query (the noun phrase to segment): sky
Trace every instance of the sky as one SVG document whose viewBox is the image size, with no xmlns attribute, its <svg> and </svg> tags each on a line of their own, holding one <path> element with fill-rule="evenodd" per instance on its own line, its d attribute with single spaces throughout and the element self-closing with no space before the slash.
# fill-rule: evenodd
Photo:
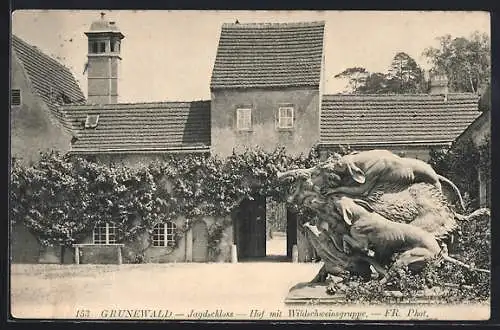
<svg viewBox="0 0 500 330">
<path fill-rule="evenodd" d="M 119 102 L 178 101 L 205 100 L 210 99 L 210 79 L 215 59 L 221 26 L 225 23 L 234 23 L 237 18 L 240 23 L 271 22 L 325 21 L 325 63 L 324 94 L 343 92 L 346 85 L 346 80 L 334 79 L 334 75 L 349 67 L 361 66 L 372 72 L 386 72 L 394 55 L 401 51 L 408 53 L 425 69 L 431 68 L 422 54 L 425 48 L 439 45 L 437 37 L 450 34 L 454 37 L 468 37 L 474 31 L 490 34 L 490 18 L 487 12 L 454 12 L 348 11 L 113 11 L 21 10 L 12 14 L 12 33 L 57 59 L 72 70 L 83 91 L 87 96 L 87 79 L 83 73 L 87 52 L 87 39 L 85 35 L 93 21 L 100 18 L 100 12 L 105 12 L 108 20 L 114 21 L 125 36 L 121 46 L 122 57 L 119 80 Z"/>
</svg>

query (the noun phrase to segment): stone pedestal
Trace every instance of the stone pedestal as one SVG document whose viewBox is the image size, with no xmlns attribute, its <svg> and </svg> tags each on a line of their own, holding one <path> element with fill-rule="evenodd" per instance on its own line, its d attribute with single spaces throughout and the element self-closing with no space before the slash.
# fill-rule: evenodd
<svg viewBox="0 0 500 330">
<path fill-rule="evenodd" d="M 297 304 L 301 305 L 308 304 L 352 304 L 352 302 L 348 302 L 344 294 L 338 293 L 332 295 L 326 294 L 327 284 L 325 283 L 315 283 L 306 282 L 300 283 L 291 288 L 285 300 L 285 304 Z M 402 292 L 396 291 L 384 291 L 385 300 L 393 298 L 394 303 L 419 304 L 432 304 L 439 301 L 440 297 L 446 293 L 446 289 L 436 287 L 418 292 L 413 298 L 403 298 Z"/>
<path fill-rule="evenodd" d="M 312 303 L 317 304 L 346 303 L 345 296 L 340 294 L 332 295 L 328 295 L 326 292 L 327 285 L 323 284 L 304 282 L 306 283 L 299 283 L 291 288 L 285 300 L 285 304 L 310 304 Z"/>
</svg>

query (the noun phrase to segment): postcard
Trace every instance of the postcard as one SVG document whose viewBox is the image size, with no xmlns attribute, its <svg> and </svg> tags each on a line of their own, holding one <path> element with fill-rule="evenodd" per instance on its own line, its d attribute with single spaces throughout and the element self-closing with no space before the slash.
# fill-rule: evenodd
<svg viewBox="0 0 500 330">
<path fill-rule="evenodd" d="M 11 55 L 10 265 L 10 312 L 12 319 L 131 320 L 361 321 L 438 320 L 488 320 L 490 316 L 491 249 L 490 212 L 490 85 L 491 63 L 490 18 L 488 12 L 402 11 L 279 11 L 19 10 L 12 13 Z"/>
</svg>

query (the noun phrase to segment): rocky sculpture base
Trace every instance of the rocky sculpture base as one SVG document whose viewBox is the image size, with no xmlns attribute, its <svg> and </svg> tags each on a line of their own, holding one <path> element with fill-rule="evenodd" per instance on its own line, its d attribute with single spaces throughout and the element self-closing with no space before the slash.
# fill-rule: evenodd
<svg viewBox="0 0 500 330">
<path fill-rule="evenodd" d="M 299 284 L 291 289 L 286 300 L 289 303 L 352 302 L 356 299 L 375 302 L 380 294 L 380 302 L 389 303 L 392 296 L 398 303 L 405 299 L 412 303 L 428 303 L 440 295 L 451 294 L 449 290 L 430 289 L 417 293 L 411 291 L 424 286 L 415 286 L 414 279 L 409 278 L 410 284 L 406 283 L 406 275 L 421 273 L 429 264 L 446 263 L 455 265 L 468 272 L 489 273 L 485 266 L 477 268 L 473 262 L 469 264 L 454 258 L 454 243 L 461 233 L 461 226 L 484 216 L 489 218 L 490 212 L 486 209 L 479 209 L 467 215 L 460 214 L 443 193 L 441 180 L 454 188 L 459 198 L 461 193 L 452 182 L 434 172 L 430 165 L 416 159 L 402 158 L 382 149 L 353 153 L 343 156 L 337 155 L 310 168 L 296 169 L 278 173 L 278 177 L 285 185 L 290 185 L 288 200 L 313 212 L 304 223 L 299 224 L 309 244 L 323 263 L 323 267 L 311 282 Z M 425 285 L 433 285 L 437 276 L 436 271 L 432 269 Z M 459 285 L 463 280 L 450 276 L 451 281 L 461 281 L 450 285 Z M 407 295 L 389 290 L 401 290 L 408 290 Z M 449 288 L 441 282 L 448 279 L 441 279 L 440 285 Z M 349 297 L 341 296 L 347 292 Z"/>
<path fill-rule="evenodd" d="M 338 292 L 334 294 L 327 294 L 328 283 L 317 283 L 305 282 L 303 283 L 299 283 L 291 288 L 285 299 L 285 304 L 290 305 L 301 305 L 342 304 L 342 305 L 349 304 L 363 303 L 361 302 L 357 302 L 349 301 L 344 293 Z M 391 302 L 399 304 L 434 304 L 442 302 L 440 298 L 446 295 L 447 290 L 439 287 L 435 287 L 417 292 L 412 298 L 404 297 L 400 291 L 384 291 L 384 298 L 382 303 L 386 304 Z M 370 302 L 370 304 L 377 303 L 375 302 Z"/>
</svg>

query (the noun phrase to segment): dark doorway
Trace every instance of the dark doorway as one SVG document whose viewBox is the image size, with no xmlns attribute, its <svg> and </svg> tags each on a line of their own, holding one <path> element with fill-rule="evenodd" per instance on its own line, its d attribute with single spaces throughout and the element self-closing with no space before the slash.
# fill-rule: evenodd
<svg viewBox="0 0 500 330">
<path fill-rule="evenodd" d="M 282 204 L 269 208 L 269 204 L 265 197 L 257 197 L 252 200 L 246 200 L 242 201 L 239 207 L 233 215 L 234 242 L 237 247 L 238 261 L 253 261 L 286 262 L 292 261 L 292 252 L 293 246 L 297 244 L 297 215 L 286 208 L 286 205 Z M 277 222 L 279 225 L 276 224 L 276 217 L 280 218 Z"/>
<path fill-rule="evenodd" d="M 237 246 L 238 259 L 243 261 L 249 259 L 262 258 L 266 256 L 266 209 L 265 198 L 257 197 L 252 200 L 247 199 L 242 201 L 234 217 L 234 221 L 235 243 Z"/>
<path fill-rule="evenodd" d="M 287 243 L 286 254 L 288 259 L 291 260 L 292 258 L 292 252 L 293 246 L 297 244 L 297 223 L 298 223 L 297 219 L 298 217 L 296 213 L 288 209 L 287 210 Z"/>
</svg>

